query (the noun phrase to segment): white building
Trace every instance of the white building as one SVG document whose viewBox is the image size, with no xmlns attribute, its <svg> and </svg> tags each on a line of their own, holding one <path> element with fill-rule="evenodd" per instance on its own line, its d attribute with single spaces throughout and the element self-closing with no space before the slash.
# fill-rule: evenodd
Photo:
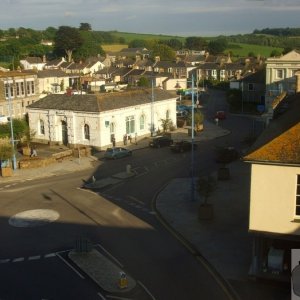
<svg viewBox="0 0 300 300">
<path fill-rule="evenodd" d="M 36 131 L 36 140 L 40 142 L 56 144 L 63 144 L 71 146 L 78 144 L 93 146 L 103 149 L 111 145 L 112 138 L 114 137 L 117 144 L 121 144 L 125 134 L 135 136 L 136 133 L 138 138 L 149 135 L 151 132 L 152 123 L 155 130 L 161 129 L 161 119 L 170 119 L 176 126 L 176 98 L 174 94 L 160 89 L 155 89 L 152 95 L 151 89 L 139 89 L 121 92 L 83 95 L 70 95 L 66 94 L 62 95 L 55 94 L 49 95 L 27 107 L 30 128 Z"/>
</svg>

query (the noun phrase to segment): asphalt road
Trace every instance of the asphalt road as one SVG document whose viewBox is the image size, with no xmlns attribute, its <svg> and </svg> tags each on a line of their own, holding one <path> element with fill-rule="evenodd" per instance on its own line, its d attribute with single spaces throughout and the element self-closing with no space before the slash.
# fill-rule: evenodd
<svg viewBox="0 0 300 300">
<path fill-rule="evenodd" d="M 189 176 L 191 165 L 191 153 L 177 154 L 171 153 L 168 148 L 161 149 L 146 149 L 135 151 L 132 157 L 114 161 L 101 161 L 93 170 L 18 184 L 2 191 L 0 206 L 1 215 L 0 224 L 1 228 L 0 237 L 1 241 L 0 258 L 0 297 L 11 299 L 98 299 L 103 291 L 86 278 L 84 279 L 63 260 L 59 258 L 58 254 L 73 248 L 78 237 L 85 237 L 104 248 L 121 262 L 129 273 L 146 287 L 156 299 L 227 299 L 226 295 L 214 278 L 187 249 L 162 226 L 152 208 L 152 202 L 156 193 L 172 178 Z M 230 136 L 214 141 L 200 142 L 194 156 L 195 175 L 208 173 L 218 166 L 214 161 L 214 145 L 233 143 L 239 146 L 241 139 L 249 128 L 249 122 L 228 118 L 223 125 L 234 129 L 239 123 L 239 131 L 234 131 Z M 45 226 L 23 227 L 14 227 L 9 225 L 9 218 L 19 212 L 34 209 L 48 209 L 59 213 L 59 219 Z M 83 182 L 95 176 L 98 180 L 125 170 L 129 163 L 139 175 L 111 188 L 96 192 L 80 189 Z M 211 96 L 209 110 L 213 111 L 220 95 Z"/>
</svg>

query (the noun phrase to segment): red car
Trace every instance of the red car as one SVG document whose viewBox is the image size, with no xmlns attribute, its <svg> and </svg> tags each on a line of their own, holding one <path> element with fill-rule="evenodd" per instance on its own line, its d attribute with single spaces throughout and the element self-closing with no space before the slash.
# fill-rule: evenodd
<svg viewBox="0 0 300 300">
<path fill-rule="evenodd" d="M 219 118 L 217 119 L 222 120 L 226 119 L 226 115 L 225 111 L 217 111 L 215 115 L 215 118 Z"/>
</svg>

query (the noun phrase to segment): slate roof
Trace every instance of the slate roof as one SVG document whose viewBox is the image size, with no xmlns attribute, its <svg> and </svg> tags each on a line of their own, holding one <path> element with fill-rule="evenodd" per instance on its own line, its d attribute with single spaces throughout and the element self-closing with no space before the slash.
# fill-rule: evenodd
<svg viewBox="0 0 300 300">
<path fill-rule="evenodd" d="M 26 60 L 28 63 L 33 64 L 39 64 L 43 63 L 42 59 L 39 57 L 27 57 L 23 60 Z"/>
<path fill-rule="evenodd" d="M 31 109 L 35 109 L 50 110 L 48 109 L 61 110 L 76 111 L 96 113 L 144 104 L 152 102 L 152 93 L 151 89 L 134 89 L 123 92 L 107 93 L 96 95 L 93 94 L 83 95 L 52 94 L 45 97 L 26 107 Z M 174 93 L 159 89 L 154 89 L 154 102 L 174 98 L 175 98 Z"/>
<path fill-rule="evenodd" d="M 300 164 L 300 93 L 288 97 L 291 104 L 291 107 L 286 112 L 276 119 L 271 121 L 269 125 L 258 138 L 257 140 L 249 150 L 247 154 L 242 159 L 249 162 L 265 163 L 288 164 Z"/>
<path fill-rule="evenodd" d="M 69 76 L 66 73 L 58 69 L 45 69 L 47 70 L 42 70 L 37 72 L 37 74 L 38 78 L 42 78 L 55 77 L 62 77 Z"/>
</svg>

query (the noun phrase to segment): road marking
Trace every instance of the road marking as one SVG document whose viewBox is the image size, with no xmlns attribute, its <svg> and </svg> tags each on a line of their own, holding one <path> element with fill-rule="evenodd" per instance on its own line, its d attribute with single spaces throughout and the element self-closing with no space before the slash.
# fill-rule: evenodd
<svg viewBox="0 0 300 300">
<path fill-rule="evenodd" d="M 107 298 L 115 299 L 126 300 L 132 300 L 132 298 L 118 297 L 120 296 L 107 295 Z"/>
<path fill-rule="evenodd" d="M 37 256 L 32 256 L 28 257 L 28 260 L 37 260 L 41 258 L 41 256 L 39 255 L 35 255 Z"/>
<path fill-rule="evenodd" d="M 0 264 L 2 264 L 10 262 L 10 259 L 1 259 L 0 262 Z"/>
<path fill-rule="evenodd" d="M 21 258 L 16 258 L 12 260 L 13 264 L 15 262 L 20 262 L 24 261 L 24 257 L 19 257 Z"/>
<path fill-rule="evenodd" d="M 102 246 L 99 244 L 95 244 L 99 247 L 112 259 L 122 268 L 124 268 L 124 266 L 111 254 Z"/>
<path fill-rule="evenodd" d="M 154 300 L 155 300 L 155 298 L 146 287 L 143 283 L 142 285 L 142 281 L 141 283 L 138 279 L 137 283 L 138 281 L 138 285 L 139 283 L 142 287 L 150 297 Z"/>
<path fill-rule="evenodd" d="M 57 256 L 68 266 L 82 279 L 85 279 L 85 277 L 80 273 L 68 262 L 58 253 L 57 252 Z"/>
<path fill-rule="evenodd" d="M 146 205 L 144 203 L 135 197 L 128 195 L 127 197 L 136 202 L 142 205 Z"/>
<path fill-rule="evenodd" d="M 101 299 L 106 300 L 106 299 L 99 291 L 97 294 Z"/>
<path fill-rule="evenodd" d="M 50 253 L 45 255 L 44 254 L 44 258 L 47 258 L 54 257 L 57 255 L 54 253 Z"/>
</svg>

